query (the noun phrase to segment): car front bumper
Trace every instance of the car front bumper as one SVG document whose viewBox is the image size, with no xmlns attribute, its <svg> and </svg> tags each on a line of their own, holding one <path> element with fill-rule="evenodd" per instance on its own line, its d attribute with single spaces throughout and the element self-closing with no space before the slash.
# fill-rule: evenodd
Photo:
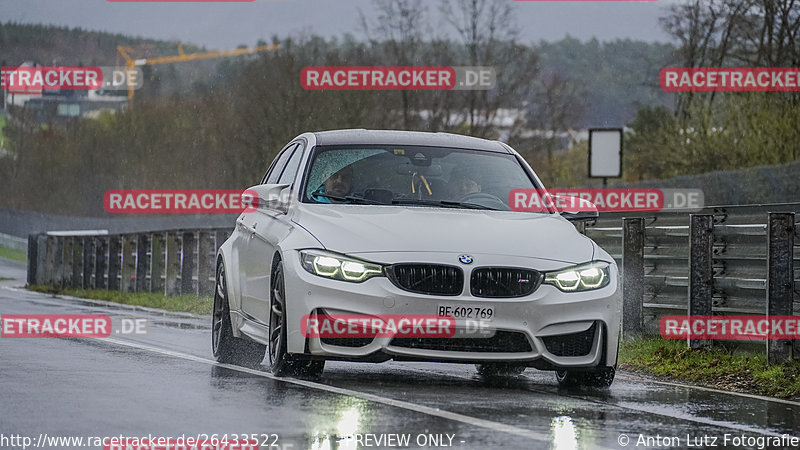
<svg viewBox="0 0 800 450">
<path fill-rule="evenodd" d="M 519 298 L 481 298 L 470 296 L 467 286 L 459 297 L 419 294 L 402 290 L 385 277 L 374 277 L 362 283 L 351 283 L 320 277 L 309 273 L 301 267 L 297 251 L 284 256 L 288 319 L 287 336 L 289 353 L 304 353 L 328 359 L 371 360 L 395 359 L 452 362 L 511 362 L 545 368 L 580 368 L 615 364 L 619 339 L 621 296 L 616 265 L 612 263 L 610 285 L 593 291 L 565 293 L 550 285 L 543 284 L 530 295 Z M 342 341 L 302 336 L 301 319 L 312 314 L 353 314 L 375 316 L 436 315 L 440 305 L 494 308 L 494 317 L 490 324 L 494 337 L 429 338 L 413 341 L 381 337 L 338 345 Z M 510 258 L 506 256 L 474 255 L 480 266 L 499 266 L 528 267 L 543 271 L 559 269 L 571 265 L 563 262 L 528 258 Z M 445 263 L 456 260 L 457 254 L 425 254 L 427 263 Z M 391 259 L 416 260 L 410 255 L 392 255 Z M 471 267 L 463 266 L 468 281 Z M 462 340 L 445 343 L 453 338 Z"/>
</svg>

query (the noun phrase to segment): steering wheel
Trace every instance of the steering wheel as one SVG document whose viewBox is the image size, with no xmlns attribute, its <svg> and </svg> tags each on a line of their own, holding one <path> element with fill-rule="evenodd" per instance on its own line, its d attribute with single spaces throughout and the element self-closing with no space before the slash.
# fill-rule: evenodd
<svg viewBox="0 0 800 450">
<path fill-rule="evenodd" d="M 475 192 L 466 195 L 457 201 L 464 203 L 470 203 L 479 205 L 494 209 L 503 210 L 509 210 L 508 206 L 499 198 L 491 194 L 482 192 Z"/>
</svg>

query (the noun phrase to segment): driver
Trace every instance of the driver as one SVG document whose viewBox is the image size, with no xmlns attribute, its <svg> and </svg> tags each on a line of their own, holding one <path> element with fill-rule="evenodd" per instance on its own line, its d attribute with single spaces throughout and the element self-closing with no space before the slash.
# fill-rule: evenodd
<svg viewBox="0 0 800 450">
<path fill-rule="evenodd" d="M 471 194 L 481 192 L 481 185 L 476 181 L 465 171 L 461 170 L 455 171 L 451 174 L 448 184 L 448 188 L 453 199 L 461 199 Z"/>
<path fill-rule="evenodd" d="M 353 177 L 353 167 L 349 165 L 344 167 L 326 179 L 320 187 L 311 194 L 312 199 L 321 203 L 343 203 L 328 197 L 326 195 L 344 198 L 351 193 Z"/>
</svg>

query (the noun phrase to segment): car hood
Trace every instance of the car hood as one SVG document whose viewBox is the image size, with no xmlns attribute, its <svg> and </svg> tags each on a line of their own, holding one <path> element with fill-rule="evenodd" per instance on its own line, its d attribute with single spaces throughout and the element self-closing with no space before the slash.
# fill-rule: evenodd
<svg viewBox="0 0 800 450">
<path fill-rule="evenodd" d="M 571 223 L 556 215 L 512 212 L 411 207 L 360 205 L 304 205 L 294 211 L 293 221 L 312 234 L 329 250 L 346 254 L 400 252 L 447 252 L 504 255 L 555 260 L 570 263 L 582 263 L 592 259 L 595 250 L 591 240 L 579 233 Z"/>
</svg>

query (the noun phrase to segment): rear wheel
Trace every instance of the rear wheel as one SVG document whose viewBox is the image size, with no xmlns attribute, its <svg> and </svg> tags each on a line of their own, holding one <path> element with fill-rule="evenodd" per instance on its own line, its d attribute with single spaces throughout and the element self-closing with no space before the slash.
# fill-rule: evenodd
<svg viewBox="0 0 800 450">
<path fill-rule="evenodd" d="M 565 387 L 577 387 L 582 386 L 598 388 L 607 388 L 611 386 L 615 377 L 615 367 L 601 367 L 585 371 L 563 370 L 557 370 L 555 375 L 560 386 Z"/>
<path fill-rule="evenodd" d="M 312 360 L 300 355 L 292 355 L 287 352 L 287 330 L 286 299 L 283 266 L 279 260 L 273 270 L 270 303 L 269 328 L 269 350 L 268 354 L 271 372 L 277 376 L 296 376 L 317 377 L 321 375 L 324 369 L 325 360 Z"/>
<path fill-rule="evenodd" d="M 475 365 L 479 375 L 483 377 L 493 377 L 516 376 L 522 374 L 528 366 L 510 363 L 484 363 Z"/>
<path fill-rule="evenodd" d="M 218 362 L 236 364 L 251 367 L 257 366 L 264 358 L 267 346 L 250 341 L 237 338 L 233 335 L 224 265 L 220 262 L 217 267 L 217 271 L 212 321 L 212 349 L 214 357 Z"/>
</svg>

